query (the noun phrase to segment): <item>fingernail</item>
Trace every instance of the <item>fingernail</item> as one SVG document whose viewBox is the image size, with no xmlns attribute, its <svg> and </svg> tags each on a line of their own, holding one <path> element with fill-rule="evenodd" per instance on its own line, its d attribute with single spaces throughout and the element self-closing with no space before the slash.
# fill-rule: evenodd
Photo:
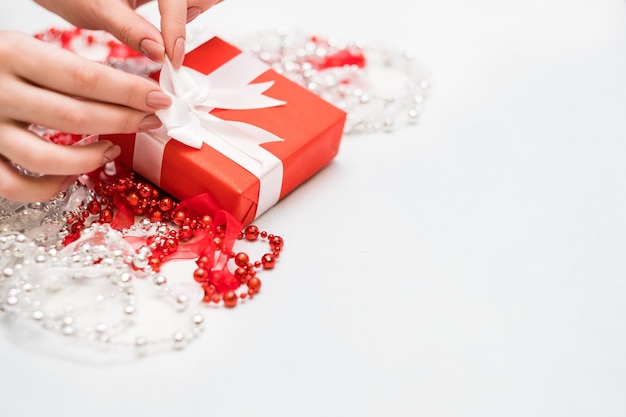
<svg viewBox="0 0 626 417">
<path fill-rule="evenodd" d="M 197 17 L 202 13 L 202 11 L 199 7 L 195 7 L 195 6 L 187 9 L 187 23 L 188 23 Z"/>
<path fill-rule="evenodd" d="M 165 109 L 171 106 L 172 102 L 171 97 L 164 93 L 159 91 L 153 91 L 147 94 L 146 104 L 150 107 L 156 110 Z"/>
<path fill-rule="evenodd" d="M 113 145 L 106 150 L 103 155 L 102 164 L 103 165 L 115 159 L 119 156 L 121 152 L 121 148 L 117 145 Z"/>
<path fill-rule="evenodd" d="M 161 126 L 162 122 L 160 121 L 156 115 L 147 115 L 142 121 L 139 127 L 140 132 L 141 131 L 145 131 L 155 129 Z"/>
<path fill-rule="evenodd" d="M 165 47 L 156 42 L 150 39 L 143 39 L 140 44 L 140 51 L 147 57 L 152 60 L 156 62 L 163 62 L 164 52 L 165 54 Z"/>
<path fill-rule="evenodd" d="M 184 57 L 185 49 L 185 39 L 181 37 L 177 39 L 174 45 L 172 56 L 172 64 L 174 68 L 178 68 L 182 65 Z"/>
</svg>

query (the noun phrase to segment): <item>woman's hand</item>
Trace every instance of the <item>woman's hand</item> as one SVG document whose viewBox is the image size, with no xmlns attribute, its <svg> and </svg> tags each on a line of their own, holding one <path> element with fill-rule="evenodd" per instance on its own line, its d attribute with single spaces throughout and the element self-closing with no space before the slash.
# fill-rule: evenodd
<svg viewBox="0 0 626 417">
<path fill-rule="evenodd" d="M 34 0 L 39 4 L 62 17 L 78 27 L 95 30 L 103 30 L 109 32 L 134 50 L 142 53 L 156 62 L 163 62 L 165 52 L 176 69 L 181 66 L 184 57 L 185 29 L 186 24 L 222 0 L 157 0 L 161 17 L 161 32 L 133 10 L 151 0 Z"/>
<path fill-rule="evenodd" d="M 70 52 L 18 32 L 0 31 L 0 197 L 27 202 L 46 201 L 73 183 L 80 174 L 91 171 L 118 156 L 121 149 L 106 140 L 83 146 L 56 145 L 43 140 L 28 128 L 32 124 L 64 132 L 82 134 L 129 133 L 156 128 L 161 124 L 153 112 L 171 106 L 171 100 L 152 80 L 120 71 L 105 65 L 87 60 Z M 16 163 L 28 170 L 45 175 L 41 177 L 22 176 L 9 162 Z"/>
</svg>

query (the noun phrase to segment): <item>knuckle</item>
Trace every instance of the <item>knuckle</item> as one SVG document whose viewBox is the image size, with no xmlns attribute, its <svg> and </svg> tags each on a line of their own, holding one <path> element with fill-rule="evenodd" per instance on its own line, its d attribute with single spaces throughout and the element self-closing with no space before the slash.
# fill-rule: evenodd
<svg viewBox="0 0 626 417">
<path fill-rule="evenodd" d="M 145 107 L 145 103 L 147 95 L 149 91 L 146 90 L 146 85 L 142 82 L 146 80 L 137 80 L 141 82 L 136 82 L 130 79 L 125 89 L 124 90 L 124 94 L 126 102 L 130 107 L 141 108 Z"/>
<path fill-rule="evenodd" d="M 59 123 L 63 126 L 67 126 L 67 128 L 73 131 L 80 132 L 84 131 L 87 126 L 89 121 L 85 111 L 78 106 L 74 105 L 67 105 L 69 106 L 59 109 L 58 116 Z"/>
<path fill-rule="evenodd" d="M 139 127 L 140 121 L 140 117 L 132 112 L 125 112 L 121 117 L 119 121 L 118 127 L 120 131 L 116 133 L 132 133 L 137 131 Z"/>
<path fill-rule="evenodd" d="M 119 27 L 118 32 L 118 38 L 119 40 L 127 45 L 130 45 L 132 40 L 132 35 L 134 30 L 134 26 L 130 24 L 124 24 Z"/>
<path fill-rule="evenodd" d="M 22 162 L 22 165 L 27 169 L 31 171 L 43 174 L 49 173 L 51 168 L 51 162 L 49 154 L 38 149 L 33 149 L 28 155 Z"/>
<path fill-rule="evenodd" d="M 95 65 L 89 61 L 89 64 L 85 64 L 80 66 L 74 71 L 73 76 L 73 80 L 75 84 L 76 89 L 81 92 L 85 96 L 91 94 L 97 88 L 100 77 L 97 64 Z"/>
</svg>

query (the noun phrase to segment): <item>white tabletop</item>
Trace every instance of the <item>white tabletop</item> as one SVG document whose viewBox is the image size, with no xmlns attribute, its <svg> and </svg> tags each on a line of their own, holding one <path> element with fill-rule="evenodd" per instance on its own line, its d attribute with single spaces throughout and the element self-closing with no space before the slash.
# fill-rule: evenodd
<svg viewBox="0 0 626 417">
<path fill-rule="evenodd" d="M 230 310 L 207 310 L 208 332 L 188 349 L 105 366 L 16 344 L 7 328 L 0 338 L 0 407 L 4 416 L 220 416 L 569 416 L 622 416 L 626 415 L 626 189 L 626 3 L 617 0 L 527 1 L 391 0 L 379 3 L 321 0 L 313 2 L 229 0 L 210 12 L 205 21 L 226 38 L 277 25 L 355 40 L 380 41 L 413 51 L 429 71 L 434 86 L 419 125 L 391 133 L 346 136 L 334 162 L 270 210 L 254 223 L 285 238 L 286 245 L 276 270 L 265 274 L 263 290 L 254 301 Z M 1 0 L 0 28 L 35 32 L 57 21 L 30 2 Z M 169 270 L 170 274 L 189 274 L 190 269 L 182 264 Z"/>
</svg>

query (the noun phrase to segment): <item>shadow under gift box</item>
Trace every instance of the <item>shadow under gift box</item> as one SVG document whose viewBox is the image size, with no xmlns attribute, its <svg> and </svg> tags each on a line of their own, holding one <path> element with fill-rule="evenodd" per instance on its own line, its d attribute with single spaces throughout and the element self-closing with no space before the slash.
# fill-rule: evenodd
<svg viewBox="0 0 626 417">
<path fill-rule="evenodd" d="M 121 146 L 122 152 L 118 160 L 154 182 L 163 190 L 181 200 L 205 193 L 210 193 L 219 205 L 245 225 L 249 223 L 262 214 L 257 208 L 259 202 L 260 180 L 246 169 L 204 142 L 200 150 L 167 138 L 159 138 L 159 134 L 167 135 L 161 130 L 148 133 L 101 135 L 101 140 L 109 140 Z M 224 120 L 246 122 L 270 132 L 285 140 L 259 145 L 281 160 L 283 172 L 279 200 L 325 166 L 337 155 L 347 114 L 303 87 L 289 80 L 268 67 L 266 71 L 253 80 L 250 84 L 271 81 L 275 83 L 263 94 L 287 103 L 276 107 L 247 110 L 213 109 L 210 114 Z M 209 74 L 241 53 L 238 48 L 218 38 L 213 38 L 186 55 L 183 65 L 194 69 L 204 74 Z M 149 140 L 166 141 L 162 156 L 142 149 L 136 135 L 151 135 Z M 156 167 L 155 172 L 145 172 L 153 169 L 144 167 Z"/>
</svg>

